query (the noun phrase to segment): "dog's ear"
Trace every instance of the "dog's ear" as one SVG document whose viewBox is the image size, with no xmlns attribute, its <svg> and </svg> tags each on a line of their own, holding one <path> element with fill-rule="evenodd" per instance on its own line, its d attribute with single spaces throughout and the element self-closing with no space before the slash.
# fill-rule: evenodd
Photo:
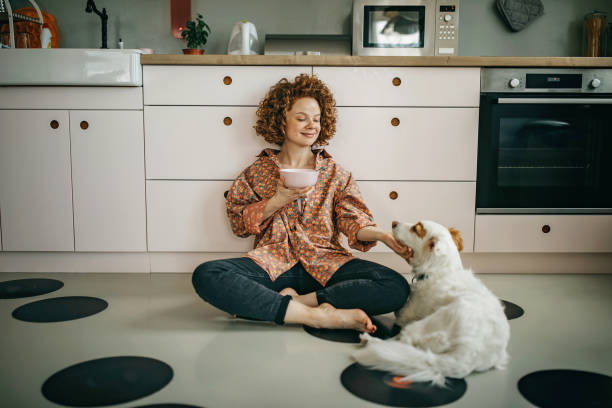
<svg viewBox="0 0 612 408">
<path fill-rule="evenodd" d="M 419 220 L 419 222 L 415 224 L 410 228 L 411 232 L 415 233 L 419 238 L 423 238 L 426 235 L 427 231 L 421 222 Z"/>
<path fill-rule="evenodd" d="M 459 231 L 451 227 L 450 229 L 449 227 L 449 231 L 454 242 L 458 249 L 458 251 L 462 251 L 463 249 L 463 240 L 461 235 Z"/>
</svg>

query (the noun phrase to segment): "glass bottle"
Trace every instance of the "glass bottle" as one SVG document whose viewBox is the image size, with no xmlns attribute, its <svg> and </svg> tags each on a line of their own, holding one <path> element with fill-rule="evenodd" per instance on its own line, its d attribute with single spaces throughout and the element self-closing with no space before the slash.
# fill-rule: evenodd
<svg viewBox="0 0 612 408">
<path fill-rule="evenodd" d="M 590 57 L 603 57 L 607 52 L 608 28 L 607 17 L 607 13 L 602 11 L 596 10 L 584 16 L 583 31 L 583 56 Z"/>
</svg>

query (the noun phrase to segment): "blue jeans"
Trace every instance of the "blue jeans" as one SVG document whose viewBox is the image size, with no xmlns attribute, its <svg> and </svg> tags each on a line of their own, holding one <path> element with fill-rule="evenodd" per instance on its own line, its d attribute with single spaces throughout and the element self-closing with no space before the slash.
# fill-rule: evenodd
<svg viewBox="0 0 612 408">
<path fill-rule="evenodd" d="M 346 309 L 359 308 L 371 316 L 395 311 L 404 305 L 410 292 L 410 287 L 405 278 L 391 269 L 376 263 L 356 258 L 349 261 L 338 269 L 324 287 L 308 274 L 299 262 L 272 282 L 266 271 L 248 257 L 209 261 L 198 266 L 193 273 L 192 282 L 197 293 L 204 300 L 225 312 L 243 317 L 283 324 L 286 311 L 291 297 L 278 294 L 280 290 L 289 287 L 295 289 L 300 295 L 316 291 L 316 297 L 319 304 L 328 303 L 337 308 Z"/>
</svg>

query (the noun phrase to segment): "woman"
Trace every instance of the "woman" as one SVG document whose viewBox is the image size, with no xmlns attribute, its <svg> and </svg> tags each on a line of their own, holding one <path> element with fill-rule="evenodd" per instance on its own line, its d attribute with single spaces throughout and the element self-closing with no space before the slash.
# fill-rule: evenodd
<svg viewBox="0 0 612 408">
<path fill-rule="evenodd" d="M 244 257 L 206 262 L 196 268 L 192 279 L 196 292 L 206 301 L 230 314 L 278 323 L 299 323 L 318 328 L 348 328 L 371 333 L 377 329 L 368 316 L 391 312 L 403 306 L 411 289 L 400 274 L 384 266 L 354 257 L 339 242 L 340 231 L 348 237 L 349 247 L 366 252 L 380 241 L 407 259 L 412 251 L 396 241 L 392 234 L 377 227 L 370 212 L 364 203 L 352 175 L 341 167 L 323 149 L 313 150 L 312 145 L 326 146 L 335 132 L 336 118 L 335 100 L 326 85 L 316 77 L 302 74 L 292 82 L 283 79 L 273 86 L 257 110 L 256 132 L 270 142 L 280 146 L 281 150 L 265 149 L 254 163 L 242 172 L 233 184 L 226 197 L 227 212 L 233 232 L 240 237 L 255 235 L 254 248 Z M 317 169 L 319 174 L 316 186 L 298 189 L 286 188 L 279 172 L 280 168 Z M 301 212 L 296 202 L 302 198 Z"/>
</svg>

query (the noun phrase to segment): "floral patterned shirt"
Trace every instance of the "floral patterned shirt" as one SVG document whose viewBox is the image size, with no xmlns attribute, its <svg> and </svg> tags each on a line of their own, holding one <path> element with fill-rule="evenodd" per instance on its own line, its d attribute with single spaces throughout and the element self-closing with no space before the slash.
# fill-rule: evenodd
<svg viewBox="0 0 612 408">
<path fill-rule="evenodd" d="M 339 166 L 325 150 L 316 150 L 316 168 L 319 172 L 318 179 L 314 188 L 302 202 L 302 215 L 298 210 L 297 200 L 288 204 L 264 220 L 263 211 L 268 200 L 275 194 L 281 166 L 278 160 L 278 150 L 265 149 L 258 155 L 258 159 L 241 173 L 234 182 L 226 197 L 226 208 L 233 233 L 241 237 L 255 235 L 254 248 L 246 255 L 267 271 L 272 281 L 300 261 L 311 276 L 324 286 L 338 268 L 355 257 L 339 242 L 339 232 L 346 234 L 350 247 L 364 252 L 376 245 L 376 241 L 366 242 L 356 239 L 357 232 L 363 227 L 376 225 L 370 212 L 363 201 L 357 185 L 350 172 Z"/>
</svg>

